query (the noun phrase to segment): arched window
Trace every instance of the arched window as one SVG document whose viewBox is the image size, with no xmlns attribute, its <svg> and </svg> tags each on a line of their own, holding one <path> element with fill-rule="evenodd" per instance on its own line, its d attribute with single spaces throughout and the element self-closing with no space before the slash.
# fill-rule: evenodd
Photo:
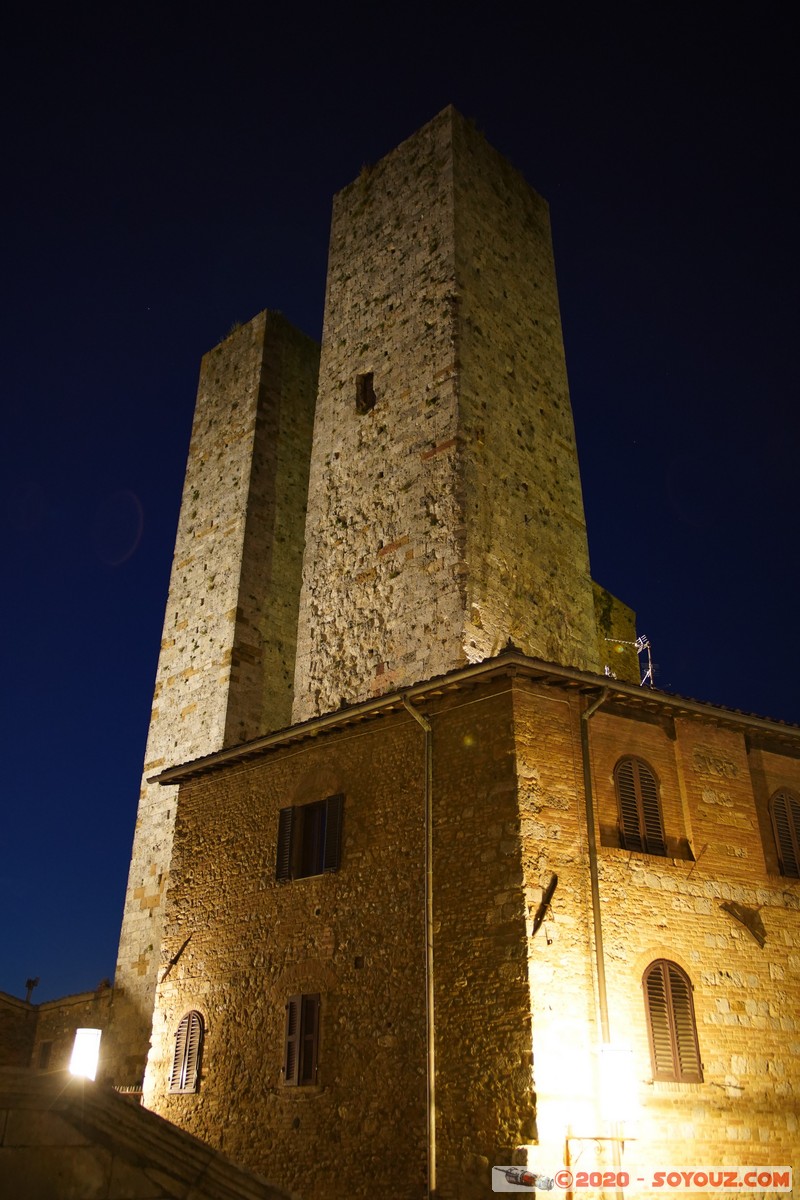
<svg viewBox="0 0 800 1200">
<path fill-rule="evenodd" d="M 786 876 L 800 877 L 800 801 L 795 795 L 783 790 L 776 793 L 770 801 L 770 811 L 779 859 L 781 873 Z"/>
<path fill-rule="evenodd" d="M 686 973 L 675 963 L 665 960 L 657 960 L 648 967 L 643 978 L 643 985 L 654 1080 L 667 1080 L 683 1082 L 702 1082 L 703 1078 L 692 997 L 692 985 Z"/>
<path fill-rule="evenodd" d="M 182 1017 L 175 1036 L 175 1049 L 169 1087 L 169 1093 L 181 1094 L 196 1093 L 198 1089 L 204 1032 L 202 1016 L 198 1011 L 191 1011 Z"/>
<path fill-rule="evenodd" d="M 657 781 L 653 772 L 646 762 L 636 757 L 625 757 L 618 762 L 614 772 L 615 785 L 619 810 L 621 842 L 624 848 L 659 855 L 667 855 Z"/>
</svg>

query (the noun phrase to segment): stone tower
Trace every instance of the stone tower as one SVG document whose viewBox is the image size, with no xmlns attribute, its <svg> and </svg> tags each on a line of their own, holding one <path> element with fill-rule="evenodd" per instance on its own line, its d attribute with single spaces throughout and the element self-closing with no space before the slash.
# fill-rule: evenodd
<svg viewBox="0 0 800 1200">
<path fill-rule="evenodd" d="M 466 120 L 450 107 L 334 198 L 319 390 L 313 440 L 293 712 L 296 722 L 495 654 L 511 641 L 537 658 L 588 669 L 600 669 L 586 531 L 563 347 L 547 205 Z"/>
<path fill-rule="evenodd" d="M 449 108 L 336 197 L 333 212 L 322 352 L 275 314 L 262 313 L 204 357 L 173 565 L 117 968 L 111 1043 L 105 1057 L 118 1083 L 135 1083 L 145 1063 L 160 955 L 163 906 L 171 858 L 176 790 L 147 781 L 166 768 L 495 654 L 510 642 L 531 657 L 598 671 L 608 637 L 630 638 L 631 612 L 592 583 L 560 323 L 547 205 L 456 111 Z"/>
<path fill-rule="evenodd" d="M 235 331 L 203 359 L 174 555 L 117 965 L 111 1045 L 105 1060 L 118 1082 L 132 1084 L 141 1078 L 148 1046 L 156 977 L 159 969 L 164 897 L 170 864 L 177 789 L 147 782 L 160 769 L 289 724 L 308 470 L 319 352 L 317 346 L 276 314 L 263 313 Z"/>
</svg>

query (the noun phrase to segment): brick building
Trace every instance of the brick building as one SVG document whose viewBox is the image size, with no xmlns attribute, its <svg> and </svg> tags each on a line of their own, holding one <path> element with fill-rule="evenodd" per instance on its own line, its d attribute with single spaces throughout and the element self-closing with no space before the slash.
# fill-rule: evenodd
<svg viewBox="0 0 800 1200">
<path fill-rule="evenodd" d="M 176 768 L 166 778 L 181 785 L 164 952 L 172 966 L 158 988 L 145 1104 L 298 1195 L 367 1195 L 379 1179 L 392 1179 L 392 1196 L 424 1195 L 427 1147 L 434 1141 L 438 1196 L 486 1196 L 493 1165 L 526 1160 L 545 1174 L 566 1160 L 587 1169 L 673 1164 L 797 1164 L 798 976 L 800 961 L 797 884 L 782 873 L 770 812 L 775 797 L 800 790 L 797 731 L 567 668 L 551 667 L 510 650 L 484 663 Z M 171 1092 L 177 1028 L 187 1012 L 198 1013 L 205 1033 L 197 1091 Z M 336 796 L 336 850 L 326 867 L 309 844 L 315 811 Z M 287 1046 L 287 1010 L 301 996 L 310 1003 L 307 1062 Z M 624 1124 L 602 1078 L 604 1042 L 623 1054 Z M 630 766 L 644 804 L 640 822 L 627 808 Z M 281 836 L 286 808 L 295 815 L 288 871 Z M 434 1089 L 434 1120 L 428 1119 L 428 1070 Z M 647 802 L 647 770 L 655 784 L 654 809 Z"/>
<path fill-rule="evenodd" d="M 626 1170 L 637 1164 L 791 1164 L 797 1169 L 800 1068 L 800 729 L 640 688 L 632 611 L 591 580 L 546 204 L 455 110 L 447 110 L 335 197 L 322 351 L 274 314 L 260 314 L 203 359 L 105 1053 L 105 1073 L 123 1086 L 143 1081 L 145 1105 L 296 1196 L 484 1197 L 500 1164 Z"/>
</svg>

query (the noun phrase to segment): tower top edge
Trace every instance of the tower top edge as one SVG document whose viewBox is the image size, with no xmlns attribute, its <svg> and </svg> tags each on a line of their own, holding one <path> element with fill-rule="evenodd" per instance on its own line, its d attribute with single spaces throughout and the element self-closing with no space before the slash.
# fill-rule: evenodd
<svg viewBox="0 0 800 1200">
<path fill-rule="evenodd" d="M 300 339 L 319 349 L 319 342 L 292 323 L 280 310 L 264 309 L 245 321 L 235 321 L 226 335 L 221 339 L 203 355 L 204 359 L 225 349 L 233 348 L 237 340 L 255 335 L 264 338 L 271 332 Z"/>
<path fill-rule="evenodd" d="M 464 115 L 454 104 L 450 103 L 418 129 L 393 147 L 373 163 L 365 163 L 356 177 L 334 194 L 334 202 L 352 189 L 362 184 L 386 163 L 407 154 L 413 143 L 430 138 L 443 125 L 450 125 L 449 140 L 453 146 L 459 137 L 475 146 L 479 146 L 483 152 L 495 158 L 498 167 L 511 173 L 549 210 L 549 203 L 530 183 L 519 168 L 514 165 L 507 156 L 495 147 L 481 130 L 475 120 Z"/>
</svg>

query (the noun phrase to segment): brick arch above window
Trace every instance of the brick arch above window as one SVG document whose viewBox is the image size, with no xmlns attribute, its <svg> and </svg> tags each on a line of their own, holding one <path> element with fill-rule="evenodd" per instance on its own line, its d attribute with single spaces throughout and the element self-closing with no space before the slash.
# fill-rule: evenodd
<svg viewBox="0 0 800 1200">
<path fill-rule="evenodd" d="M 800 877 L 800 798 L 791 791 L 782 788 L 771 797 L 769 805 L 770 814 L 778 855 L 781 874 L 796 878 Z"/>
<path fill-rule="evenodd" d="M 621 844 L 626 849 L 665 856 L 667 852 L 658 783 L 652 768 L 642 758 L 627 756 L 618 761 L 614 770 L 614 781 L 618 806 Z"/>
<path fill-rule="evenodd" d="M 685 1082 L 703 1082 L 703 1077 L 692 994 L 693 988 L 687 973 L 674 962 L 661 958 L 650 964 L 643 975 L 643 989 L 654 1080 Z"/>
<path fill-rule="evenodd" d="M 175 1047 L 169 1086 L 170 1094 L 187 1094 L 196 1093 L 199 1088 L 200 1069 L 204 1036 L 204 1025 L 202 1015 L 196 1011 L 190 1011 L 182 1017 L 175 1035 Z"/>
</svg>

